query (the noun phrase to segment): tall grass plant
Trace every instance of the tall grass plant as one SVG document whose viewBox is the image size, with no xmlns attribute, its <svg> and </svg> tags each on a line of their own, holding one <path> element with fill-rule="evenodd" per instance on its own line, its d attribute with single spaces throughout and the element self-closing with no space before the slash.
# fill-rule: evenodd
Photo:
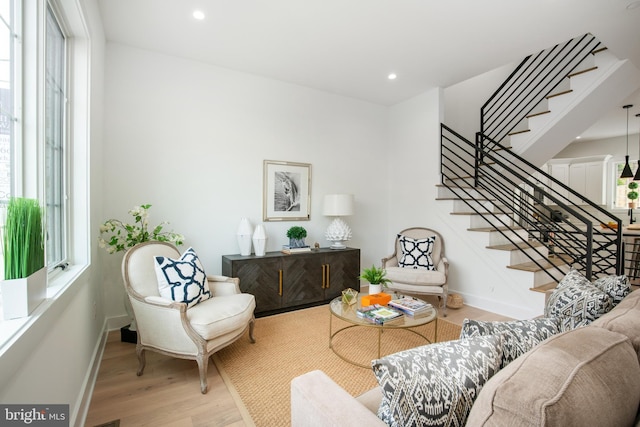
<svg viewBox="0 0 640 427">
<path fill-rule="evenodd" d="M 7 207 L 6 221 L 3 238 L 4 262 L 4 280 L 25 278 L 44 267 L 45 261 L 44 236 L 43 211 L 37 200 L 24 198 L 11 198 Z"/>
</svg>

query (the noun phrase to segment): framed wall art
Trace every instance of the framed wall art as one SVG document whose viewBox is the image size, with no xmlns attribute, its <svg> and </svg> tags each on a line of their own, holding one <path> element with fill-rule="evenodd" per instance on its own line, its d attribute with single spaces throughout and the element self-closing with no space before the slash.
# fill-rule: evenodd
<svg viewBox="0 0 640 427">
<path fill-rule="evenodd" d="M 310 220 L 310 208 L 311 164 L 280 161 L 264 160 L 263 191 L 263 221 L 279 221 Z"/>
</svg>

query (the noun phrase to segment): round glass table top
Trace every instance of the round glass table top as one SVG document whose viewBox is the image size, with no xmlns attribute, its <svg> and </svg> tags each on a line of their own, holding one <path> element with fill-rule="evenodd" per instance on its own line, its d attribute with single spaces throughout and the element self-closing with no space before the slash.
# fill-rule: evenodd
<svg viewBox="0 0 640 427">
<path fill-rule="evenodd" d="M 424 325 L 434 320 L 437 316 L 437 311 L 433 306 L 425 312 L 418 315 L 412 316 L 405 313 L 401 318 L 385 324 L 379 324 L 373 323 L 365 319 L 361 318 L 357 315 L 357 309 L 362 307 L 361 300 L 363 295 L 359 294 L 357 303 L 350 305 L 342 302 L 342 297 L 337 297 L 330 302 L 330 309 L 332 314 L 336 317 L 352 324 L 381 328 L 411 328 Z M 392 293 L 392 300 L 399 297 L 401 295 Z"/>
</svg>

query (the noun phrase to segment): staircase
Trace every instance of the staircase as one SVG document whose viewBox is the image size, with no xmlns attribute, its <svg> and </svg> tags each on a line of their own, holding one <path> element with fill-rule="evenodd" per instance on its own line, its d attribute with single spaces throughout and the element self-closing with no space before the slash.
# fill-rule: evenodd
<svg viewBox="0 0 640 427">
<path fill-rule="evenodd" d="M 514 276 L 514 286 L 526 286 L 534 292 L 538 313 L 542 312 L 545 292 L 554 288 L 570 267 L 578 268 L 589 278 L 607 274 L 621 274 L 623 263 L 621 221 L 538 168 L 565 147 L 557 141 L 571 141 L 577 133 L 574 127 L 565 123 L 590 123 L 617 104 L 630 90 L 622 84 L 633 73 L 626 61 L 619 61 L 591 35 L 588 34 L 525 59 L 482 108 L 481 130 L 473 143 L 445 125 L 441 125 L 442 184 L 438 186 L 437 200 L 451 204 L 451 215 L 468 220 L 467 232 L 485 234 L 485 251 L 502 254 L 507 269 L 518 273 Z M 600 223 L 617 222 L 618 231 L 600 228 Z M 561 217 L 553 213 L 556 208 L 562 211 Z"/>
</svg>

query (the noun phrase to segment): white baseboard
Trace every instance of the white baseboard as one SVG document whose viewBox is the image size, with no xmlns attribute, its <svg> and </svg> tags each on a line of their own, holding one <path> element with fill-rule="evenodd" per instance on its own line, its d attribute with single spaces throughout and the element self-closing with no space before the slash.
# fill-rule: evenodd
<svg viewBox="0 0 640 427">
<path fill-rule="evenodd" d="M 458 291 L 450 290 L 450 294 L 454 292 L 462 295 L 465 305 L 477 308 L 504 316 L 519 320 L 535 318 L 543 314 L 538 312 L 530 307 L 507 304 L 502 303 L 502 302 Z M 531 297 L 535 299 L 536 295 L 533 291 Z M 544 294 L 539 295 L 544 299 Z"/>
<path fill-rule="evenodd" d="M 90 405 L 93 392 L 97 378 L 102 358 L 106 345 L 108 334 L 106 318 L 102 329 L 100 341 L 99 339 L 94 350 L 90 368 L 87 373 L 84 383 L 82 392 L 77 407 L 76 405 L 77 411 L 75 415 L 75 419 L 74 426 L 78 427 L 82 427 L 85 425 L 86 419 Z"/>
</svg>

